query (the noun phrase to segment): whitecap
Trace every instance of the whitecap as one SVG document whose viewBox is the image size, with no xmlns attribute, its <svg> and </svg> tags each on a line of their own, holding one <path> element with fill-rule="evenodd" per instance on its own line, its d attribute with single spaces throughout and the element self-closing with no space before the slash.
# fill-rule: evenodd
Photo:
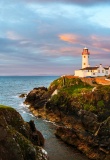
<svg viewBox="0 0 110 160">
<path fill-rule="evenodd" d="M 31 117 L 35 117 L 33 114 L 29 113 L 28 113 Z"/>
<path fill-rule="evenodd" d="M 51 121 L 47 120 L 44 119 L 43 121 L 51 123 Z"/>
<path fill-rule="evenodd" d="M 54 126 L 58 127 L 59 125 L 54 122 L 47 120 L 43 120 L 44 122 L 53 124 Z"/>
<path fill-rule="evenodd" d="M 17 95 L 11 97 L 15 98 L 19 98 L 19 96 Z"/>
<path fill-rule="evenodd" d="M 24 115 L 26 112 L 27 111 L 21 110 L 21 111 Z"/>
<path fill-rule="evenodd" d="M 23 104 L 25 103 L 20 103 L 19 106 L 25 108 L 29 108 L 29 105 Z"/>
</svg>

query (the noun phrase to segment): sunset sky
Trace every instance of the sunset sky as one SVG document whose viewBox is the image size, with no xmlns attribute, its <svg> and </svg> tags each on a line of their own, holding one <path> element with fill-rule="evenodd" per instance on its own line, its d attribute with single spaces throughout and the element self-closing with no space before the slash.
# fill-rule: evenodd
<svg viewBox="0 0 110 160">
<path fill-rule="evenodd" d="M 110 65 L 110 0 L 0 0 L 0 75 L 53 75 L 74 74 L 74 69 L 81 69 L 81 52 L 85 46 L 89 48 L 90 54 L 90 65 L 92 66 L 99 65 L 100 63 L 106 66 Z"/>
</svg>

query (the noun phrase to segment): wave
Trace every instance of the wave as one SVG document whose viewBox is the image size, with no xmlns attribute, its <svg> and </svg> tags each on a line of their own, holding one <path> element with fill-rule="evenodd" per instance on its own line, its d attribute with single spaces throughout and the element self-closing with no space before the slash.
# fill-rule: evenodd
<svg viewBox="0 0 110 160">
<path fill-rule="evenodd" d="M 11 96 L 14 98 L 19 98 L 19 95 L 14 95 L 16 96 Z"/>
<path fill-rule="evenodd" d="M 32 117 L 36 117 L 31 113 L 26 113 Z"/>
<path fill-rule="evenodd" d="M 44 122 L 53 124 L 54 126 L 58 127 L 59 125 L 54 122 L 47 120 L 43 120 Z"/>
<path fill-rule="evenodd" d="M 29 108 L 29 105 L 27 105 L 22 102 L 18 105 L 21 107 L 25 108 Z"/>
<path fill-rule="evenodd" d="M 21 110 L 21 111 L 24 115 L 26 112 L 27 111 Z"/>
</svg>

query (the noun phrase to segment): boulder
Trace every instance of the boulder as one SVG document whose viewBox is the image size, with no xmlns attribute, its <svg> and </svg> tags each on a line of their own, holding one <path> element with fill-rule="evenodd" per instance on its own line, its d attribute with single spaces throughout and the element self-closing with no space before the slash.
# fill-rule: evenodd
<svg viewBox="0 0 110 160">
<path fill-rule="evenodd" d="M 38 87 L 40 88 L 34 88 L 27 96 L 24 103 L 27 104 L 31 104 L 29 105 L 34 106 L 34 108 L 38 109 L 44 107 L 45 103 L 46 103 L 50 96 L 50 94 L 47 89 L 48 88 L 42 87 Z"/>
<path fill-rule="evenodd" d="M 86 130 L 93 133 L 96 131 L 100 124 L 99 125 L 97 115 L 89 111 L 84 110 L 80 109 L 78 113 L 80 118 L 81 118 L 81 121 L 85 129 Z"/>
<path fill-rule="evenodd" d="M 27 94 L 25 93 L 23 93 L 18 96 L 21 98 L 23 98 L 27 96 Z"/>
<path fill-rule="evenodd" d="M 42 147 L 41 147 L 44 143 L 44 139 L 42 135 L 35 127 L 34 122 L 32 122 L 32 123 L 34 127 L 34 131 L 31 124 L 31 122 L 28 123 L 24 121 L 18 112 L 12 108 L 11 107 L 3 106 L 0 105 L 0 159 L 5 160 L 31 160 L 47 160 L 48 158 L 46 152 L 44 152 Z M 35 138 L 36 136 L 37 134 L 37 138 Z M 33 142 L 33 137 L 34 139 L 34 141 Z"/>
</svg>

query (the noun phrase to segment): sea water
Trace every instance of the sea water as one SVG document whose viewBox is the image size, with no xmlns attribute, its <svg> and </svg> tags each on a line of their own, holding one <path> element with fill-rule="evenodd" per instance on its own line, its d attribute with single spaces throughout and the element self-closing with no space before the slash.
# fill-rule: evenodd
<svg viewBox="0 0 110 160">
<path fill-rule="evenodd" d="M 13 107 L 14 108 L 19 112 L 25 121 L 35 120 L 34 121 L 37 128 L 37 129 L 41 131 L 45 139 L 45 145 L 44 147 L 46 151 L 47 151 L 49 156 L 49 160 L 89 160 L 85 157 L 75 149 L 74 148 L 67 145 L 62 141 L 56 138 L 54 134 L 56 126 L 53 124 L 47 121 L 41 119 L 37 119 L 28 109 L 28 106 L 24 105 L 23 102 L 26 99 L 22 98 L 19 98 L 19 96 L 23 93 L 28 93 L 34 88 L 43 86 L 48 87 L 52 81 L 58 78 L 58 76 L 1 76 L 0 79 L 0 104 L 1 104 Z"/>
</svg>

